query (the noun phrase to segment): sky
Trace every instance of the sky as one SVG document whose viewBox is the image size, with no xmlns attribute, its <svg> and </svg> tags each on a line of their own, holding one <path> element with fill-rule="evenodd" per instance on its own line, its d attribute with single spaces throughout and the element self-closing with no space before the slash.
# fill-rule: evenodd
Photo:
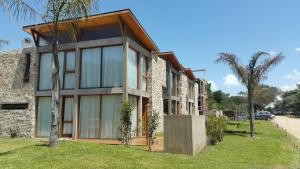
<svg viewBox="0 0 300 169">
<path fill-rule="evenodd" d="M 174 0 L 170 1 L 164 0 L 101 0 L 99 13 L 129 8 L 135 15 L 161 51 L 174 51 L 180 62 L 186 67 L 192 68 L 193 70 L 207 68 L 206 77 L 212 84 L 212 90 L 221 90 L 232 95 L 236 95 L 241 91 L 245 91 L 245 89 L 239 82 L 226 65 L 218 64 L 214 62 L 217 58 L 219 53 L 224 52 L 228 52 L 236 54 L 245 65 L 249 60 L 251 55 L 258 51 L 264 51 L 273 54 L 281 52 L 286 56 L 285 60 L 269 73 L 269 78 L 262 83 L 281 88 L 283 90 L 290 90 L 296 87 L 296 84 L 300 82 L 300 0 L 186 0 Z M 30 36 L 22 31 L 22 26 L 39 22 L 32 20 L 33 21 L 14 20 L 4 11 L 0 9 L 0 18 L 1 22 L 0 31 L 0 39 L 10 40 L 10 44 L 0 50 L 9 50 L 22 48 L 22 40 Z M 35 0 L 27 1 L 39 9 L 43 9 L 43 4 L 36 5 Z M 203 73 L 196 73 L 196 77 L 203 78 Z"/>
</svg>

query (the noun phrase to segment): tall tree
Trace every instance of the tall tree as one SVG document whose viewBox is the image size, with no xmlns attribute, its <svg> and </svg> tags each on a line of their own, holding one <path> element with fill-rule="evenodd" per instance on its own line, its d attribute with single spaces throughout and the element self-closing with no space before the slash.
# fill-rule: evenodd
<svg viewBox="0 0 300 169">
<path fill-rule="evenodd" d="M 38 17 L 46 23 L 52 23 L 48 24 L 52 35 L 52 39 L 51 43 L 52 47 L 52 107 L 52 118 L 50 134 L 49 143 L 49 147 L 56 147 L 59 143 L 59 114 L 60 86 L 59 71 L 58 48 L 60 38 L 60 34 L 67 33 L 61 31 L 58 26 L 61 21 L 67 19 L 73 19 L 73 21 L 70 25 L 70 30 L 71 39 L 74 39 L 72 35 L 76 32 L 77 22 L 81 17 L 86 18 L 91 13 L 92 9 L 96 9 L 98 5 L 97 0 L 50 0 L 46 1 L 46 12 L 44 13 L 39 12 L 31 6 L 26 1 L 22 0 L 0 0 L 0 6 L 4 7 L 8 11 L 12 12 L 13 16 L 17 19 L 22 15 L 25 19 L 29 16 L 34 17 L 32 16 Z"/>
<path fill-rule="evenodd" d="M 284 59 L 284 57 L 281 53 L 275 56 L 270 56 L 270 54 L 266 52 L 258 52 L 253 55 L 252 55 L 248 65 L 244 65 L 240 63 L 240 59 L 235 55 L 230 53 L 221 53 L 219 54 L 219 58 L 214 62 L 219 63 L 223 63 L 229 66 L 232 71 L 237 77 L 240 81 L 247 89 L 248 108 L 248 112 L 250 117 L 250 137 L 253 138 L 255 137 L 254 130 L 254 117 L 253 100 L 254 90 L 263 80 L 267 79 L 267 76 L 268 72 Z"/>
</svg>

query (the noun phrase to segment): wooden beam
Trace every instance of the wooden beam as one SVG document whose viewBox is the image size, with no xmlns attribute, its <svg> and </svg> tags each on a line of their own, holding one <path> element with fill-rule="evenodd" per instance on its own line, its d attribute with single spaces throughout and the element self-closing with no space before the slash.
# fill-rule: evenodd
<svg viewBox="0 0 300 169">
<path fill-rule="evenodd" d="M 33 29 L 31 29 L 32 39 L 33 37 L 34 42 L 36 47 L 39 47 L 39 38 L 37 32 Z"/>
</svg>

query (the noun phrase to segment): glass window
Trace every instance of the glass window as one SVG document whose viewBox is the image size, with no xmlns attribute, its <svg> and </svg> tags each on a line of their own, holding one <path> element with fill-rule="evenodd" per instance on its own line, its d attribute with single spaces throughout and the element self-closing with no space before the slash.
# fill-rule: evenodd
<svg viewBox="0 0 300 169">
<path fill-rule="evenodd" d="M 75 85 L 75 52 L 73 51 L 68 51 L 70 52 L 66 52 L 66 63 L 64 82 L 64 89 L 74 89 Z"/>
<path fill-rule="evenodd" d="M 137 52 L 129 48 L 128 53 L 128 86 L 133 89 L 137 89 L 137 58 L 138 60 L 137 56 Z"/>
<path fill-rule="evenodd" d="M 147 58 L 143 56 L 141 59 L 142 69 L 141 67 L 142 71 L 141 69 L 142 73 L 142 89 L 143 91 L 147 91 Z"/>
<path fill-rule="evenodd" d="M 37 131 L 37 135 L 43 137 L 48 137 L 50 136 L 51 118 L 51 106 L 52 100 L 51 102 L 51 97 L 40 97 L 38 100 L 38 112 Z"/>
<path fill-rule="evenodd" d="M 103 50 L 103 67 L 102 71 L 103 83 L 103 87 L 121 87 L 123 82 L 123 47 L 121 46 L 113 46 L 111 47 L 104 47 Z"/>
<path fill-rule="evenodd" d="M 72 134 L 73 126 L 73 108 L 74 110 L 73 98 L 65 98 L 64 108 L 63 125 L 63 134 Z"/>
<path fill-rule="evenodd" d="M 101 55 L 101 49 L 99 48 L 92 48 L 90 49 L 83 49 L 82 51 L 81 76 L 81 88 L 91 88 L 100 87 L 100 75 Z"/>
<path fill-rule="evenodd" d="M 120 95 L 103 95 L 102 98 L 102 110 L 101 123 L 102 125 L 101 138 L 106 138 L 115 139 L 120 138 L 120 129 L 121 125 L 120 116 L 120 111 L 119 111 L 121 106 L 122 98 Z"/>
<path fill-rule="evenodd" d="M 82 96 L 80 99 L 80 113 L 79 122 L 80 134 L 80 138 L 98 138 L 99 136 L 100 131 L 99 128 L 99 121 L 100 115 L 99 117 L 100 111 L 100 96 Z"/>
<path fill-rule="evenodd" d="M 39 90 L 50 90 L 52 86 L 51 79 L 52 81 L 52 54 L 50 53 L 42 53 L 40 59 L 40 63 L 39 80 Z"/>
<path fill-rule="evenodd" d="M 169 100 L 165 99 L 163 101 L 163 106 L 164 114 L 166 114 L 167 116 L 168 112 L 168 101 Z"/>
</svg>

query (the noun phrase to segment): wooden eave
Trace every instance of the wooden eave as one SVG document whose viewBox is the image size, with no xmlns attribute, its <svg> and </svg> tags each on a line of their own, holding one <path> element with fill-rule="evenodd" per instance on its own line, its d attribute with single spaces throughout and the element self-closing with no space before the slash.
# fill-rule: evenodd
<svg viewBox="0 0 300 169">
<path fill-rule="evenodd" d="M 176 56 L 173 52 L 159 52 L 161 53 L 157 53 L 156 55 L 163 59 L 164 59 L 170 62 L 173 67 L 178 71 L 182 71 L 184 70 L 182 66 Z"/>
<path fill-rule="evenodd" d="M 94 15 L 89 16 L 87 19 L 83 19 L 83 18 L 76 21 L 80 29 L 98 27 L 108 25 L 116 24 L 120 24 L 120 20 L 126 24 L 132 31 L 139 41 L 145 45 L 150 51 L 158 52 L 159 50 L 158 48 L 151 38 L 133 14 L 130 9 L 124 9 L 126 10 L 122 10 L 105 13 Z M 49 34 L 51 32 L 50 27 L 52 23 L 44 23 L 40 24 L 25 26 L 23 28 L 24 31 L 32 35 L 32 31 L 33 31 L 41 35 L 45 34 Z M 67 31 L 69 23 L 74 22 L 74 19 L 66 19 L 68 20 L 63 20 L 58 24 L 59 28 L 62 32 Z"/>
<path fill-rule="evenodd" d="M 197 80 L 193 72 L 190 68 L 185 68 L 184 72 L 187 77 L 191 80 L 193 81 Z"/>
</svg>

